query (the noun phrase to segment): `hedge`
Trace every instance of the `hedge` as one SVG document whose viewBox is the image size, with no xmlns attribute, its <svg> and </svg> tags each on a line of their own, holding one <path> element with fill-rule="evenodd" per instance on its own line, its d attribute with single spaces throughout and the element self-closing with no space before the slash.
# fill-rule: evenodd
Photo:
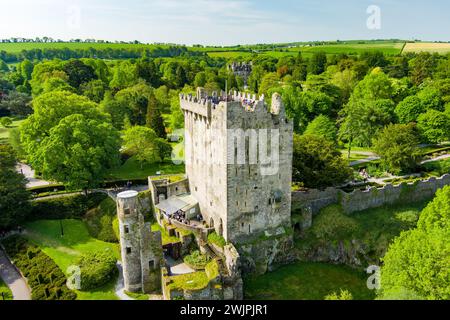
<svg viewBox="0 0 450 320">
<path fill-rule="evenodd" d="M 30 243 L 25 239 L 19 236 L 13 236 L 6 239 L 2 243 L 8 255 L 16 266 L 28 280 L 28 284 L 32 290 L 32 300 L 75 300 L 77 296 L 75 292 L 71 291 L 66 285 L 67 280 L 64 274 L 52 259 L 36 246 Z"/>
<path fill-rule="evenodd" d="M 79 219 L 83 217 L 87 211 L 99 205 L 104 199 L 108 197 L 106 194 L 100 193 L 93 193 L 86 196 L 81 194 L 66 196 L 62 197 L 45 199 L 32 201 L 32 209 L 28 220 L 41 220 L 45 219 L 49 220 L 62 219 Z"/>
<path fill-rule="evenodd" d="M 117 260 L 114 255 L 112 251 L 101 251 L 97 252 L 91 252 L 81 255 L 77 260 L 75 264 L 79 266 L 81 270 L 81 290 L 84 291 L 91 290 L 99 287 L 109 282 L 116 276 L 118 271 L 116 265 Z"/>
</svg>

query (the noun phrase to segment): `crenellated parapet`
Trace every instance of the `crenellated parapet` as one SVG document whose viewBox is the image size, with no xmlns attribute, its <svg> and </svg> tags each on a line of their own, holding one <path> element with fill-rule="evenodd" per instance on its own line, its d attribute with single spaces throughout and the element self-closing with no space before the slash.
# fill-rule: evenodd
<svg viewBox="0 0 450 320">
<path fill-rule="evenodd" d="M 270 114 L 277 116 L 284 117 L 285 113 L 284 105 L 280 95 L 275 93 L 272 98 L 272 103 L 270 107 L 267 106 L 264 95 L 258 95 L 247 92 L 231 91 L 227 94 L 222 91 L 219 95 L 216 91 L 210 95 L 202 88 L 198 88 L 196 95 L 190 94 L 180 94 L 180 106 L 183 111 L 188 112 L 211 119 L 212 113 L 219 109 L 222 110 L 228 110 L 228 112 L 235 112 L 240 113 L 241 111 L 252 112 L 258 112 Z M 221 105 L 225 108 L 216 108 Z"/>
</svg>

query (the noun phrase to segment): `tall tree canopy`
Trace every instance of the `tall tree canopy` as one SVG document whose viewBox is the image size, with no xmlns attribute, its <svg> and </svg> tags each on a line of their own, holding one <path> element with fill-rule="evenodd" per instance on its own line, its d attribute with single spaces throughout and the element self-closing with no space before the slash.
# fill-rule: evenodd
<svg viewBox="0 0 450 320">
<path fill-rule="evenodd" d="M 16 171 L 15 167 L 17 161 L 13 148 L 5 144 L 0 144 L 0 230 L 14 227 L 20 224 L 26 216 L 30 210 L 30 206 L 29 201 L 30 195 L 26 188 L 26 180 L 24 176 Z"/>
<path fill-rule="evenodd" d="M 81 114 L 73 114 L 64 118 L 54 127 L 50 131 L 47 137 L 43 139 L 34 157 L 34 163 L 45 179 L 54 180 L 64 183 L 67 187 L 75 189 L 86 189 L 98 186 L 104 179 L 107 170 L 114 167 L 119 164 L 120 136 L 118 132 L 110 123 L 101 121 L 87 117 Z"/>
<path fill-rule="evenodd" d="M 404 232 L 393 241 L 383 259 L 384 264 L 381 269 L 381 290 L 379 294 L 381 299 L 433 299 L 446 300 L 450 299 L 450 244 L 448 240 L 450 236 L 450 186 L 447 186 L 437 192 L 434 200 L 422 211 L 416 229 Z"/>
<path fill-rule="evenodd" d="M 293 181 L 302 183 L 304 186 L 314 188 L 323 188 L 340 184 L 344 182 L 352 177 L 352 172 L 343 158 L 340 151 L 337 148 L 334 143 L 321 136 L 309 135 L 294 135 L 293 166 Z"/>
</svg>

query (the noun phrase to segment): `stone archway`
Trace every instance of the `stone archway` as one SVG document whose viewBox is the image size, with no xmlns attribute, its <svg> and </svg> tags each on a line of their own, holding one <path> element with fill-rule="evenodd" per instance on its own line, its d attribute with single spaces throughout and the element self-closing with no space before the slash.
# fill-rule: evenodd
<svg viewBox="0 0 450 320">
<path fill-rule="evenodd" d="M 209 224 L 210 228 L 214 228 L 214 220 L 211 216 Z"/>
</svg>

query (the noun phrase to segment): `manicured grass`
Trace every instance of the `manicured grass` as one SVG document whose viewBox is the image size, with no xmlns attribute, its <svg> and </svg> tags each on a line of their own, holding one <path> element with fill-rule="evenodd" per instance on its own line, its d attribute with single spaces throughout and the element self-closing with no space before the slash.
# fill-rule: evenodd
<svg viewBox="0 0 450 320">
<path fill-rule="evenodd" d="M 9 138 L 9 133 L 11 129 L 16 128 L 25 120 L 22 119 L 20 120 L 13 120 L 13 121 L 12 125 L 6 128 L 2 126 L 0 126 L 0 143 L 7 143 Z"/>
<path fill-rule="evenodd" d="M 209 281 L 208 277 L 204 271 L 200 271 L 192 273 L 168 277 L 172 282 L 168 286 L 169 289 L 178 289 L 195 290 L 199 290 L 204 288 L 208 285 Z"/>
<path fill-rule="evenodd" d="M 1 278 L 0 279 L 0 301 L 5 300 L 13 300 L 12 292 L 11 291 L 7 285 L 3 282 Z M 2 297 L 3 295 L 3 299 Z"/>
<path fill-rule="evenodd" d="M 108 176 L 109 179 L 145 179 L 149 176 L 154 176 L 158 172 L 164 175 L 175 174 L 182 174 L 185 172 L 185 168 L 184 164 L 176 165 L 169 160 L 161 163 L 146 164 L 141 167 L 140 163 L 133 157 L 125 162 L 122 166 L 111 171 Z"/>
<path fill-rule="evenodd" d="M 63 272 L 67 273 L 68 267 L 72 265 L 79 255 L 89 252 L 108 250 L 112 250 L 116 257 L 120 260 L 120 253 L 118 244 L 107 243 L 93 238 L 89 235 L 86 225 L 82 221 L 76 220 L 61 220 L 65 236 L 61 236 L 60 220 L 40 220 L 26 225 L 26 237 L 36 244 L 49 256 L 53 259 Z M 113 300 L 118 298 L 114 292 L 115 281 L 98 289 L 88 292 L 77 291 L 78 299 L 83 300 Z"/>
<path fill-rule="evenodd" d="M 275 271 L 259 276 L 244 279 L 244 293 L 245 299 L 278 300 L 323 300 L 325 296 L 333 292 L 339 292 L 341 289 L 350 291 L 354 299 L 363 300 L 367 300 L 374 299 L 374 293 L 367 289 L 366 282 L 366 275 L 345 266 L 317 263 L 297 263 L 282 267 Z"/>
</svg>

